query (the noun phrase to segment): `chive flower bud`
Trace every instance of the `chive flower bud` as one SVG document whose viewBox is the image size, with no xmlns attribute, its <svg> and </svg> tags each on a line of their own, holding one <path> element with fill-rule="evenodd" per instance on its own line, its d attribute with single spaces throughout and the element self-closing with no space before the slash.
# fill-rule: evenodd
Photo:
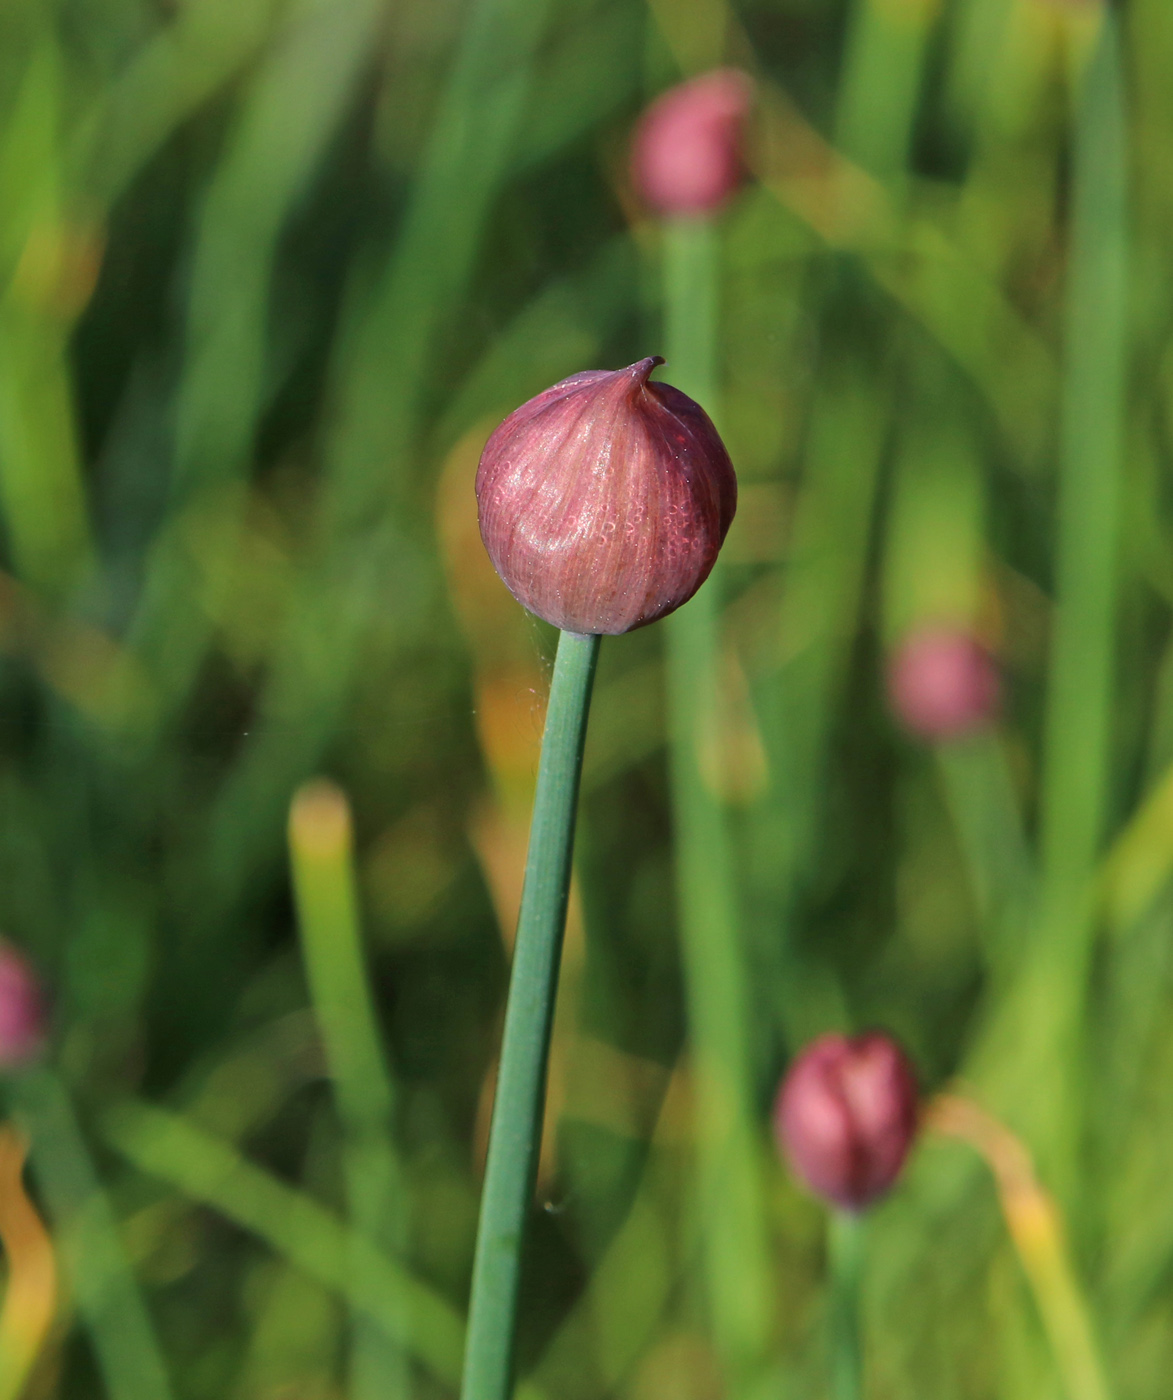
<svg viewBox="0 0 1173 1400">
<path fill-rule="evenodd" d="M 793 1062 L 777 1096 L 774 1113 L 775 1135 L 794 1172 L 814 1193 L 847 1210 L 860 1211 L 888 1191 L 897 1178 L 916 1132 L 918 1092 L 914 1072 L 905 1054 L 889 1035 L 874 1031 L 851 1037 L 828 1033 L 809 1044 Z"/>
<path fill-rule="evenodd" d="M 686 603 L 709 575 L 736 509 L 736 478 L 725 447 L 704 410 L 679 390 L 648 378 L 662 359 L 655 355 L 618 371 L 587 371 L 563 380 L 516 409 L 490 436 L 480 461 L 475 484 L 482 539 L 497 572 L 521 605 L 562 630 L 582 634 L 619 635 L 652 622 Z"/>
<path fill-rule="evenodd" d="M 736 190 L 743 174 L 742 157 L 743 135 L 753 90 L 748 76 L 736 69 L 718 69 L 680 84 L 662 95 L 647 109 L 636 130 L 631 159 L 632 178 L 638 195 L 652 208 L 666 215 L 701 215 L 717 211 Z"/>
<path fill-rule="evenodd" d="M 913 632 L 902 641 L 890 659 L 887 678 L 889 698 L 893 712 L 905 728 L 915 736 L 932 741 L 960 738 L 984 727 L 994 719 L 1000 703 L 1001 687 L 999 671 L 992 657 L 971 634 L 959 628 L 933 624 Z"/>
<path fill-rule="evenodd" d="M 40 983 L 28 960 L 10 943 L 0 939 L 0 1071 L 23 1067 L 35 1059 L 42 1049 L 45 1037 L 45 1013 Z"/>
</svg>

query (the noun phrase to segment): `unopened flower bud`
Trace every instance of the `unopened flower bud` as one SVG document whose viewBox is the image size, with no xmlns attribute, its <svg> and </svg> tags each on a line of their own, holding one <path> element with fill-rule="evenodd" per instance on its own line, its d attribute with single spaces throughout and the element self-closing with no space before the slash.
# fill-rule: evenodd
<svg viewBox="0 0 1173 1400">
<path fill-rule="evenodd" d="M 751 79 L 736 69 L 719 69 L 682 83 L 661 96 L 648 109 L 638 125 L 632 151 L 632 175 L 637 192 L 647 204 L 663 214 L 692 215 L 714 212 L 733 194 L 741 180 L 743 134 L 752 96 Z"/>
<path fill-rule="evenodd" d="M 26 958 L 10 943 L 0 939 L 0 1070 L 20 1068 L 36 1058 L 43 1046 L 45 1035 L 45 1013 L 39 980 Z"/>
<path fill-rule="evenodd" d="M 998 668 L 989 653 L 967 631 L 947 626 L 929 626 L 904 638 L 890 659 L 887 678 L 890 703 L 894 713 L 908 731 L 926 740 L 943 740 L 962 737 L 987 725 L 996 717 L 1002 688 Z"/>
<path fill-rule="evenodd" d="M 887 1191 L 897 1178 L 916 1131 L 918 1090 L 911 1065 L 895 1041 L 881 1032 L 869 1032 L 851 1038 L 827 1033 L 807 1046 L 793 1062 L 779 1092 L 774 1111 L 776 1136 L 796 1175 L 816 1194 L 845 1209 L 861 1210 Z"/>
<path fill-rule="evenodd" d="M 525 608 L 563 630 L 583 634 L 621 634 L 654 621 L 687 602 L 709 575 L 734 514 L 738 488 L 728 455 L 706 412 L 676 388 L 648 379 L 661 357 L 650 357 L 617 372 L 588 371 L 563 380 L 516 409 L 488 439 L 475 479 L 481 534 L 491 560 L 510 591 Z"/>
</svg>

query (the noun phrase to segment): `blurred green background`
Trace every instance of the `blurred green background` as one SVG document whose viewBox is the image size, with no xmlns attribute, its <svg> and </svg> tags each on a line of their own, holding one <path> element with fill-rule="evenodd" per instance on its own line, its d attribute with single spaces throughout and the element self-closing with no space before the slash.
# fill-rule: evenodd
<svg viewBox="0 0 1173 1400">
<path fill-rule="evenodd" d="M 662 351 L 662 231 L 631 192 L 626 155 L 637 114 L 672 82 L 727 62 L 752 74 L 757 92 L 746 185 L 720 217 L 719 421 L 741 479 L 741 507 L 724 554 L 718 700 L 697 759 L 735 850 L 733 960 L 748 994 L 732 1046 L 751 1118 L 734 1181 L 754 1181 L 753 1334 L 733 1366 L 713 1326 L 712 1203 L 694 1191 L 688 1019 L 677 924 L 661 626 L 605 642 L 588 745 L 575 893 L 552 1060 L 550 1112 L 527 1266 L 519 1363 L 525 1400 L 707 1400 L 825 1396 L 825 1216 L 776 1159 L 768 1110 L 789 1056 L 819 1031 L 882 1025 L 908 1045 L 927 1093 L 952 1086 L 897 1190 L 869 1221 L 865 1305 L 869 1397 L 1158 1398 L 1173 1376 L 1173 436 L 1173 10 L 1166 0 L 529 0 L 2 0 L 0 36 L 0 929 L 35 962 L 53 1006 L 46 1063 L 9 1081 L 9 1115 L 31 1143 L 30 1216 L 16 1137 L 0 1135 L 0 1222 L 8 1279 L 0 1327 L 0 1398 L 347 1400 L 454 1395 L 494 1063 L 554 636 L 510 599 L 480 551 L 471 483 L 481 443 L 508 410 L 562 376 Z M 885 703 L 884 657 L 921 622 L 972 629 L 1000 660 L 1006 697 L 996 729 L 935 747 L 901 734 Z"/>
</svg>

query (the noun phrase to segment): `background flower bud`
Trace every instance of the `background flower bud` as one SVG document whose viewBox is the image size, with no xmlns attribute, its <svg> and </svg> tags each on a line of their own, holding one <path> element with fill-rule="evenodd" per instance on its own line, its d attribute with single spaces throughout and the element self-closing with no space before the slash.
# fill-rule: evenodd
<svg viewBox="0 0 1173 1400">
<path fill-rule="evenodd" d="M 775 1103 L 775 1131 L 780 1145 L 795 1172 L 813 1192 L 842 1207 L 859 1211 L 893 1186 L 916 1131 L 918 1090 L 912 1066 L 893 1039 L 879 1031 L 851 1037 L 828 1033 L 809 1044 L 792 1063 Z"/>
<path fill-rule="evenodd" d="M 961 629 L 947 626 L 930 626 L 912 633 L 901 642 L 889 660 L 887 680 L 891 709 L 906 729 L 924 739 L 937 740 L 961 737 L 990 723 L 997 713 L 1001 692 L 1000 675 L 992 657 L 973 636 Z"/>
<path fill-rule="evenodd" d="M 480 529 L 490 559 L 512 593 L 527 609 L 564 630 L 585 634 L 621 634 L 658 619 L 687 601 L 708 576 L 735 512 L 737 487 L 730 459 L 711 421 L 698 405 L 674 387 L 648 380 L 660 357 L 650 357 L 620 371 L 589 371 L 560 382 L 515 410 L 492 434 L 481 457 L 476 482 Z"/>
<path fill-rule="evenodd" d="M 45 1034 L 45 1014 L 39 981 L 27 959 L 10 943 L 0 939 L 0 1069 L 19 1068 L 37 1057 L 43 1045 Z"/>
<path fill-rule="evenodd" d="M 743 133 L 752 95 L 751 79 L 736 69 L 720 69 L 682 83 L 661 96 L 648 108 L 637 128 L 632 151 L 632 178 L 638 194 L 651 207 L 665 214 L 700 214 L 715 211 L 734 193 L 741 179 Z"/>
</svg>

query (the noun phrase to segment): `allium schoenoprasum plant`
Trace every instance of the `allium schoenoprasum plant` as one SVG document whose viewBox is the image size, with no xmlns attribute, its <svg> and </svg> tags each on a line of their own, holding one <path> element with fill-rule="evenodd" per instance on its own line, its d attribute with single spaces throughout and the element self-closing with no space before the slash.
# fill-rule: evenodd
<svg viewBox="0 0 1173 1400">
<path fill-rule="evenodd" d="M 1170 405 L 1173 17 L 1165 0 L 508 0 L 25 0 L 0 7 L 0 952 L 0 1255 L 0 1400 L 456 1400 L 466 1367 L 529 1400 L 817 1400 L 833 1392 L 948 1400 L 1163 1400 L 1171 1370 L 1173 1085 L 1173 628 Z M 556 627 L 577 638 L 579 701 L 598 649 L 571 866 L 565 785 L 551 910 L 566 912 L 561 964 L 543 980 L 525 1113 L 512 1109 L 505 1019 L 531 826 L 544 725 L 562 725 Z M 920 1092 L 908 1155 L 865 1211 L 811 1194 L 773 1142 L 773 1104 L 813 1044 L 841 1047 L 812 1111 L 859 1172 L 867 1109 L 914 1102 L 870 1090 L 870 1044 L 898 1045 Z M 481 1206 L 512 1270 L 505 1317 L 469 1308 Z M 494 1205 L 494 1094 L 514 1162 L 508 1219 Z"/>
</svg>

